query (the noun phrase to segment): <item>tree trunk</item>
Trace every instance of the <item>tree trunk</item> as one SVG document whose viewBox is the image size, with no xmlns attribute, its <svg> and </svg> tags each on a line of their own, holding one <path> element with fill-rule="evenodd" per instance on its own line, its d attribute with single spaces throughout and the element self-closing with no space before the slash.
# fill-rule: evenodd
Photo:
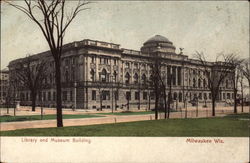
<svg viewBox="0 0 250 163">
<path fill-rule="evenodd" d="M 187 118 L 187 105 L 186 101 L 187 101 L 186 98 L 184 103 L 185 105 L 185 118 Z"/>
<path fill-rule="evenodd" d="M 103 106 L 102 103 L 102 99 L 100 99 L 100 110 L 101 112 L 103 107 L 101 106 Z"/>
<path fill-rule="evenodd" d="M 243 109 L 244 105 L 243 100 L 244 102 L 243 93 L 244 95 L 243 89 L 243 85 L 242 80 L 240 84 L 241 84 L 241 112 L 243 113 L 244 110 Z"/>
<path fill-rule="evenodd" d="M 156 95 L 155 98 L 155 120 L 159 119 L 158 118 L 158 98 L 159 100 L 158 95 Z"/>
<path fill-rule="evenodd" d="M 215 99 L 212 99 L 212 116 L 215 116 Z"/>
<path fill-rule="evenodd" d="M 128 105 L 127 103 L 128 107 L 128 111 L 129 109 L 129 102 L 130 102 L 128 98 Z"/>
<path fill-rule="evenodd" d="M 140 91 L 139 94 L 139 99 L 138 106 L 138 110 L 140 110 L 140 102 L 141 104 L 140 99 Z"/>
<path fill-rule="evenodd" d="M 115 111 L 117 111 L 117 103 L 118 93 L 118 89 L 115 94 Z"/>
<path fill-rule="evenodd" d="M 168 115 L 167 116 L 169 120 L 170 115 L 170 111 L 171 97 L 171 93 L 169 93 L 168 102 Z"/>
<path fill-rule="evenodd" d="M 236 115 L 237 111 L 237 90 L 234 90 L 234 112 Z"/>
<path fill-rule="evenodd" d="M 102 93 L 99 89 L 100 101 L 100 111 L 102 111 Z"/>
<path fill-rule="evenodd" d="M 166 94 L 166 90 L 164 90 L 164 118 L 167 119 L 167 99 L 165 98 L 167 98 Z"/>
<path fill-rule="evenodd" d="M 36 107 L 36 93 L 34 92 L 33 91 L 31 99 L 32 101 L 32 111 L 35 111 Z"/>
<path fill-rule="evenodd" d="M 57 94 L 56 100 L 57 120 L 57 127 L 63 127 L 62 112 L 62 106 L 61 91 L 61 71 L 60 67 L 61 67 L 60 63 L 60 59 L 55 59 L 55 68 L 56 74 L 55 72 L 56 82 L 56 92 Z"/>
<path fill-rule="evenodd" d="M 149 106 L 148 107 L 149 112 L 151 109 L 151 105 L 150 107 L 151 103 L 151 98 L 149 94 L 148 99 L 149 97 L 148 104 Z M 149 91 L 149 93 L 150 93 L 150 92 Z"/>
</svg>

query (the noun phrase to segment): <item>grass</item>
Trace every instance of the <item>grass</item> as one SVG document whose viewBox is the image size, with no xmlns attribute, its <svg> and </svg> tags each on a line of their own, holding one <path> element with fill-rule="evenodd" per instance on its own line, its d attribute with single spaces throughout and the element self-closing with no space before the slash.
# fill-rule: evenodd
<svg viewBox="0 0 250 163">
<path fill-rule="evenodd" d="M 212 136 L 227 137 L 249 137 L 249 119 L 249 114 L 240 114 L 238 115 L 234 115 L 223 117 L 208 118 L 188 119 L 182 119 L 156 120 L 147 121 L 133 122 L 110 124 L 95 125 L 85 126 L 77 126 L 58 128 L 26 129 L 0 132 L 2 136 L 144 136 L 155 137 L 176 136 L 180 137 L 197 136 L 208 137 Z M 248 119 L 248 120 L 240 120 L 242 119 Z"/>
<path fill-rule="evenodd" d="M 41 120 L 41 116 L 41 115 L 33 115 L 29 116 L 0 116 L 0 122 L 7 122 L 24 121 Z M 77 115 L 69 115 L 65 114 L 64 116 L 63 114 L 63 119 L 73 119 L 86 118 L 99 117 L 103 117 L 104 116 L 94 115 L 89 114 L 91 115 L 86 114 L 80 115 L 81 114 Z M 56 115 L 54 114 L 52 115 L 43 115 L 43 119 L 42 120 L 51 120 L 56 119 Z"/>
</svg>

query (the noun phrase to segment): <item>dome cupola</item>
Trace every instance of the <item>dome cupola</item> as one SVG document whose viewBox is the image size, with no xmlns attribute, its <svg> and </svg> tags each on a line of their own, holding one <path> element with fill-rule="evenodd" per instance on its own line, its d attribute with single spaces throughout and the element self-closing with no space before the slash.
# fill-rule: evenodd
<svg viewBox="0 0 250 163">
<path fill-rule="evenodd" d="M 152 37 L 145 42 L 141 48 L 142 53 L 149 53 L 153 52 L 157 49 L 160 49 L 161 52 L 166 52 L 175 53 L 175 49 L 176 49 L 172 42 L 168 39 L 165 37 L 160 35 L 156 35 Z"/>
</svg>

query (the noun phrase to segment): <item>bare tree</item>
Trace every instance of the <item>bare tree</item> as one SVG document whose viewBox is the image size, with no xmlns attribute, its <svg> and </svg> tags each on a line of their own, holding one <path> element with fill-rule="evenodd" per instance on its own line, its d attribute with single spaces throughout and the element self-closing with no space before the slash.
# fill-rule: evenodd
<svg viewBox="0 0 250 163">
<path fill-rule="evenodd" d="M 128 87 L 129 91 L 125 91 L 124 94 L 124 96 L 127 102 L 126 107 L 127 105 L 127 109 L 129 112 L 130 108 L 130 104 L 132 93 L 132 89 L 130 85 L 128 85 Z"/>
<path fill-rule="evenodd" d="M 237 113 L 237 105 L 238 101 L 237 98 L 238 89 L 239 89 L 238 87 L 241 74 L 241 65 L 243 61 L 244 60 L 240 59 L 236 56 L 232 54 L 231 53 L 229 62 L 231 63 L 233 70 L 234 71 L 232 75 L 229 75 L 230 78 L 232 82 L 233 86 L 234 98 L 233 96 L 234 100 L 234 113 Z"/>
<path fill-rule="evenodd" d="M 168 82 L 170 83 L 169 88 L 169 92 L 168 96 L 167 93 L 166 80 L 165 75 L 162 75 L 163 71 L 162 72 L 162 67 L 164 67 L 163 62 L 162 64 L 162 59 L 159 55 L 157 50 L 153 59 L 152 70 L 152 79 L 151 79 L 153 83 L 152 84 L 154 90 L 155 100 L 155 119 L 158 119 L 158 112 L 160 111 L 159 108 L 161 108 L 161 110 L 164 109 L 164 119 L 169 118 L 170 112 L 170 104 L 172 101 L 172 81 L 173 75 L 171 74 L 169 75 Z M 161 103 L 164 103 L 164 108 L 163 108 L 163 104 Z M 168 101 L 167 99 L 168 97 Z"/>
<path fill-rule="evenodd" d="M 242 66 L 242 70 L 243 74 L 247 80 L 248 82 L 249 88 L 250 86 L 250 58 L 249 58 L 245 60 Z"/>
<path fill-rule="evenodd" d="M 102 81 L 98 81 L 96 82 L 95 83 L 97 90 L 98 88 L 99 98 L 100 106 L 99 110 L 102 111 L 103 105 L 103 100 L 105 99 L 104 96 L 104 94 L 106 98 L 105 92 L 104 92 L 106 88 L 107 90 L 109 83 L 107 82 Z"/>
<path fill-rule="evenodd" d="M 18 87 L 19 89 L 18 84 L 19 83 L 17 78 L 16 75 L 12 75 L 11 77 L 10 75 L 9 83 L 10 99 L 10 103 L 14 105 L 14 116 L 16 116 L 16 107 L 17 109 L 16 105 L 16 101 L 18 100 Z M 15 71 L 14 73 L 16 73 Z"/>
<path fill-rule="evenodd" d="M 159 73 L 160 75 L 160 59 L 157 55 L 158 55 L 156 52 L 156 55 L 153 59 L 152 70 L 153 85 L 155 98 L 155 118 L 157 121 L 158 117 L 158 111 L 160 96 L 161 88 L 160 77 Z"/>
<path fill-rule="evenodd" d="M 239 84 L 240 82 L 241 92 L 241 110 L 243 113 L 244 109 L 243 111 L 244 103 L 244 88 L 242 87 L 244 87 L 243 83 L 243 79 L 244 77 L 242 72 L 241 71 L 240 77 Z"/>
<path fill-rule="evenodd" d="M 123 83 L 117 82 L 116 81 L 115 85 L 114 100 L 115 98 L 115 112 L 117 109 L 117 103 L 119 96 L 119 91 L 121 87 L 121 84 Z"/>
<path fill-rule="evenodd" d="M 230 62 L 232 58 L 232 56 L 231 55 L 225 56 L 224 55 L 223 62 L 218 60 L 221 55 L 218 55 L 216 58 L 215 62 L 212 63 L 207 61 L 204 54 L 199 52 L 195 52 L 197 53 L 194 55 L 197 60 L 198 58 L 199 64 L 202 66 L 201 71 L 203 71 L 208 81 L 208 87 L 211 93 L 212 107 L 212 116 L 215 116 L 215 110 L 216 100 L 217 100 L 220 88 L 220 86 L 223 80 L 227 77 L 230 72 L 232 72 L 232 66 Z"/>
<path fill-rule="evenodd" d="M 7 109 L 7 114 L 9 114 L 9 110 L 11 103 L 12 98 L 11 100 L 12 97 L 10 84 L 9 83 L 7 90 L 5 98 L 5 102 Z"/>
<path fill-rule="evenodd" d="M 25 5 L 18 5 L 11 1 L 5 1 L 5 2 L 26 14 L 35 24 L 37 24 L 48 44 L 50 48 L 51 55 L 53 56 L 55 64 L 55 70 L 56 88 L 57 96 L 56 100 L 57 116 L 57 127 L 63 127 L 62 114 L 61 86 L 61 57 L 63 49 L 63 43 L 65 34 L 67 29 L 72 22 L 81 11 L 85 10 L 84 6 L 88 4 L 89 2 L 79 0 L 76 6 L 72 8 L 70 12 L 67 12 L 66 5 L 66 0 L 53 0 L 49 1 L 43 0 L 34 0 L 36 1 L 28 0 L 24 0 Z"/>
<path fill-rule="evenodd" d="M 30 56 L 26 56 L 28 57 L 24 58 L 23 62 L 19 62 L 16 68 L 16 76 L 17 80 L 21 83 L 23 87 L 29 89 L 29 90 L 31 94 L 32 107 L 32 111 L 35 111 L 36 103 L 36 98 L 39 91 L 40 90 L 42 89 L 43 83 L 47 76 L 47 64 L 46 60 L 36 59 L 32 59 L 32 57 Z"/>
</svg>

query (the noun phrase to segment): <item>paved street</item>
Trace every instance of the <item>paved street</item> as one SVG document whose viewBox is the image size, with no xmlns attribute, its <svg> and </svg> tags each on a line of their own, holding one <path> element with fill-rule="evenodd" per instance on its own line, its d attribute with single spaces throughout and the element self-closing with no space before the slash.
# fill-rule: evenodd
<svg viewBox="0 0 250 163">
<path fill-rule="evenodd" d="M 105 115 L 105 117 L 93 118 L 70 119 L 65 119 L 63 120 L 64 126 L 80 126 L 84 125 L 105 124 L 109 123 L 130 122 L 134 121 L 153 120 L 154 118 L 154 114 L 145 114 L 147 115 L 141 114 L 143 115 Z M 56 127 L 56 120 L 37 120 L 35 121 L 10 122 L 6 122 L 0 123 L 1 131 L 14 130 L 18 129 L 31 128 L 37 128 Z M 218 107 L 216 110 L 216 116 L 224 116 L 228 114 L 232 114 L 234 112 L 233 111 L 232 107 Z M 40 108 L 37 108 L 36 112 L 32 112 L 31 113 L 30 108 L 22 108 L 17 111 L 16 110 L 16 115 L 39 115 L 41 111 L 40 112 Z M 198 117 L 211 117 L 211 108 L 200 108 L 198 111 Z M 100 113 L 100 110 L 99 112 L 95 111 L 81 111 L 63 110 L 63 114 L 92 114 Z M 170 114 L 170 118 L 185 118 L 185 110 L 180 111 L 176 112 L 171 112 Z M 196 108 L 188 108 L 187 117 L 190 118 L 197 118 L 197 115 Z M 44 114 L 55 114 L 55 110 L 53 109 L 48 109 L 44 108 Z M 249 107 L 244 107 L 244 113 L 248 112 L 249 114 Z M 1 115 L 5 115 L 3 114 L 6 113 L 6 109 L 0 109 L 1 111 Z M 164 113 L 161 113 L 159 116 L 160 120 L 164 118 Z M 242 108 L 238 107 L 238 112 L 241 113 L 241 109 Z M 13 115 L 13 110 L 10 110 L 10 114 Z M 110 112 L 110 110 L 105 110 L 107 111 L 101 111 L 104 112 Z"/>
</svg>

